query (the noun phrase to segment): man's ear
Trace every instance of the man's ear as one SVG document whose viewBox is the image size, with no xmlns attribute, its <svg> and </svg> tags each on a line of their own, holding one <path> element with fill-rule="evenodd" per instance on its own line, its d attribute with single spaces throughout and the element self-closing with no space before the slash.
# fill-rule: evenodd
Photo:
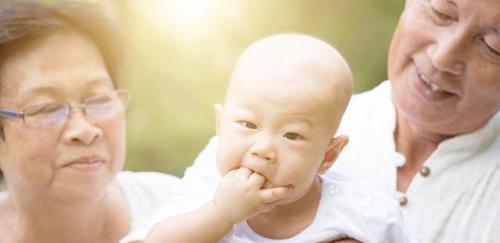
<svg viewBox="0 0 500 243">
<path fill-rule="evenodd" d="M 343 149 L 348 143 L 350 138 L 346 135 L 340 135 L 340 136 L 333 138 L 330 139 L 329 145 L 327 151 L 326 151 L 318 172 L 321 174 L 325 173 L 334 163 Z"/>
<path fill-rule="evenodd" d="M 223 108 L 222 104 L 218 104 L 220 103 L 214 105 L 214 109 L 216 122 L 215 126 L 216 130 L 216 136 L 219 136 L 220 128 L 220 122 L 222 114 Z"/>
</svg>

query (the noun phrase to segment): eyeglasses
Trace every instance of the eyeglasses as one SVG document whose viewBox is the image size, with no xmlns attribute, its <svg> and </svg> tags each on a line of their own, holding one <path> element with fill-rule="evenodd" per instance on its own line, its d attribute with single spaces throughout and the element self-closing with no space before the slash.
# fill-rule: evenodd
<svg viewBox="0 0 500 243">
<path fill-rule="evenodd" d="M 123 89 L 119 90 L 114 90 L 106 94 L 98 95 L 87 98 L 80 104 L 61 103 L 53 102 L 26 106 L 21 112 L 7 109 L 0 109 L 0 116 L 14 118 L 21 118 L 27 126 L 35 128 L 53 128 L 65 124 L 70 116 L 71 112 L 73 108 L 81 108 L 85 115 L 92 121 L 102 121 L 113 117 L 124 111 L 130 102 L 131 96 L 128 90 Z"/>
</svg>

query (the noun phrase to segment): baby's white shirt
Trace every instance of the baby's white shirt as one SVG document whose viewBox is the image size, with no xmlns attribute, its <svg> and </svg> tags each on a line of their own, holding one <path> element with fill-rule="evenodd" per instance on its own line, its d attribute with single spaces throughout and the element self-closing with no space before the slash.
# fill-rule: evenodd
<svg viewBox="0 0 500 243">
<path fill-rule="evenodd" d="M 346 176 L 339 174 L 335 174 L 335 176 L 326 177 L 322 177 L 322 182 L 321 197 L 315 217 L 310 225 L 297 234 L 289 238 L 283 239 L 272 239 L 264 237 L 255 233 L 246 221 L 240 223 L 234 226 L 232 231 L 223 239 L 219 242 L 224 243 L 247 243 L 251 242 L 290 243 L 328 242 L 345 237 L 350 237 L 362 242 L 371 243 L 400 243 L 409 242 L 404 226 L 401 212 L 397 203 L 367 185 Z"/>
</svg>

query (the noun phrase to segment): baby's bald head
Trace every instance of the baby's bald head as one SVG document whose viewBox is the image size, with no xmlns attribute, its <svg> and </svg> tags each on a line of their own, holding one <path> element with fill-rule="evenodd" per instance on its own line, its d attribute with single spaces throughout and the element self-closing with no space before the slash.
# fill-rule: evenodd
<svg viewBox="0 0 500 243">
<path fill-rule="evenodd" d="M 268 97 L 274 102 L 281 102 L 285 105 L 292 100 L 300 100 L 307 107 L 320 107 L 326 118 L 332 126 L 332 132 L 336 131 L 342 115 L 346 108 L 352 93 L 352 77 L 349 67 L 338 51 L 325 42 L 316 38 L 299 34 L 279 34 L 262 39 L 249 46 L 240 56 L 235 67 L 230 80 L 226 97 L 226 104 L 234 99 L 238 99 L 243 95 L 248 96 L 254 94 L 256 98 Z"/>
</svg>

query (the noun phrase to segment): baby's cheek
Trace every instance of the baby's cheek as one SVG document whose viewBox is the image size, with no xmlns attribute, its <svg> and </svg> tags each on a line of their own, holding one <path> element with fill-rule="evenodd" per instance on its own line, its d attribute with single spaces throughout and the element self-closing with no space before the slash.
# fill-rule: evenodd
<svg viewBox="0 0 500 243">
<path fill-rule="evenodd" d="M 316 174 L 314 169 L 309 166 L 309 164 L 302 162 L 298 162 L 296 163 L 290 163 L 285 166 L 280 166 L 280 170 L 278 172 L 276 179 L 279 180 L 284 184 L 298 184 L 295 186 L 299 186 L 303 185 L 306 186 L 310 181 L 312 176 L 313 178 Z"/>
<path fill-rule="evenodd" d="M 230 156 L 224 156 L 228 154 L 218 152 L 216 158 L 216 163 L 218 170 L 221 175 L 225 175 L 228 172 L 236 168 L 238 168 L 233 164 L 235 164 L 231 158 Z"/>
<path fill-rule="evenodd" d="M 218 147 L 216 151 L 216 161 L 218 169 L 221 175 L 225 175 L 228 172 L 234 169 L 239 168 L 241 161 L 241 156 L 237 148 L 223 141 L 220 141 Z"/>
</svg>

